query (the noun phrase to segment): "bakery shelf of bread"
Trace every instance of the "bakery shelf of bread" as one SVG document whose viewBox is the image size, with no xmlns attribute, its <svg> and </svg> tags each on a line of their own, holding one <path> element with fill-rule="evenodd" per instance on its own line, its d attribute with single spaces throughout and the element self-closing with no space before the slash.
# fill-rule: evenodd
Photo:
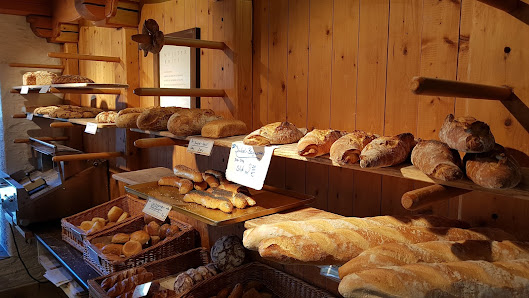
<svg viewBox="0 0 529 298">
<path fill-rule="evenodd" d="M 471 98 L 478 99 L 501 100 L 507 100 L 513 95 L 512 88 L 504 86 L 495 86 L 480 84 L 433 78 L 423 77 L 414 77 L 411 82 L 411 89 L 413 93 L 420 95 L 445 96 L 450 97 Z"/>
</svg>

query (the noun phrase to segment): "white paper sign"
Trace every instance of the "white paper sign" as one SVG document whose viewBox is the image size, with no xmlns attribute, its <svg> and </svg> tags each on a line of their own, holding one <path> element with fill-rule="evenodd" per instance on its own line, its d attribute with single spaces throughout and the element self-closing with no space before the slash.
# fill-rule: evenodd
<svg viewBox="0 0 529 298">
<path fill-rule="evenodd" d="M 234 142 L 231 147 L 226 174 L 226 178 L 230 181 L 259 190 L 262 189 L 270 163 L 273 151 L 278 146 L 270 146 L 266 147 L 258 146 L 251 146 L 245 145 L 241 142 Z"/>
<path fill-rule="evenodd" d="M 42 86 L 39 92 L 39 93 L 44 94 L 42 93 L 47 93 L 50 89 L 50 85 L 45 85 L 43 86 Z"/>
<path fill-rule="evenodd" d="M 163 47 L 159 54 L 159 64 L 160 84 L 160 88 L 191 88 L 191 52 L 192 48 L 179 46 L 173 46 L 169 47 Z M 173 106 L 180 107 L 191 108 L 191 97 L 187 96 L 160 96 L 160 107 L 166 107 Z"/>
<path fill-rule="evenodd" d="M 21 91 L 20 89 L 20 94 L 28 94 L 29 90 L 29 87 L 27 86 L 22 86 Z"/>
<path fill-rule="evenodd" d="M 97 131 L 97 124 L 92 122 L 89 122 L 86 124 L 85 131 L 83 132 L 95 135 Z"/>
<path fill-rule="evenodd" d="M 33 118 L 33 113 L 27 113 L 26 115 L 26 119 L 31 121 Z"/>
<path fill-rule="evenodd" d="M 149 197 L 145 206 L 143 210 L 143 212 L 154 217 L 159 220 L 163 221 L 167 218 L 168 214 L 172 207 L 172 206 L 163 202 L 157 200 L 153 198 Z"/>
<path fill-rule="evenodd" d="M 190 138 L 189 143 L 187 148 L 187 152 L 197 154 L 203 155 L 210 156 L 214 143 L 214 141 L 209 139 L 197 138 Z"/>
</svg>

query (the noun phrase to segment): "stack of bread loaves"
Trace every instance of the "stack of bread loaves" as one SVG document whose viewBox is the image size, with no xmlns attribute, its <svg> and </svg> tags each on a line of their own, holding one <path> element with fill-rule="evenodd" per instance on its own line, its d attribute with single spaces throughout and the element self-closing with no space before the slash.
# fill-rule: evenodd
<svg viewBox="0 0 529 298">
<path fill-rule="evenodd" d="M 411 157 L 412 163 L 424 173 L 434 178 L 446 181 L 461 179 L 464 175 L 460 166 L 464 167 L 467 177 L 480 186 L 487 188 L 513 188 L 521 181 L 521 171 L 520 167 L 514 158 L 507 154 L 505 148 L 496 143 L 488 125 L 471 117 L 464 117 L 456 118 L 451 114 L 446 117 L 439 133 L 440 141 L 430 140 L 421 140 L 414 148 Z M 465 153 L 462 165 L 458 150 Z"/>
</svg>

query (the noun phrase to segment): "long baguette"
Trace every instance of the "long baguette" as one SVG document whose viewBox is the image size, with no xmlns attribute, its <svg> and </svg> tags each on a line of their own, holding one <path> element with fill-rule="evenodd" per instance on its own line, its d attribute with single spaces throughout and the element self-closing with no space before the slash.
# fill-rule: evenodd
<svg viewBox="0 0 529 298">
<path fill-rule="evenodd" d="M 215 196 L 207 192 L 203 191 L 193 190 L 184 196 L 183 200 L 186 202 L 190 202 L 199 204 L 207 208 L 214 209 L 218 209 L 226 213 L 231 213 L 233 210 L 233 204 L 228 200 L 224 198 Z"/>
<path fill-rule="evenodd" d="M 366 296 L 373 297 L 529 297 L 529 259 L 516 260 L 496 262 L 478 261 L 465 261 L 444 263 L 420 264 L 387 267 L 368 270 L 345 276 L 340 283 L 338 290 L 343 297 L 362 297 Z"/>
<path fill-rule="evenodd" d="M 466 228 L 470 226 L 467 223 L 442 217 L 434 216 L 378 216 L 366 218 L 349 217 L 338 219 L 314 219 L 303 221 L 288 221 L 262 225 L 252 229 L 249 229 L 244 232 L 243 243 L 246 248 L 256 250 L 263 239 L 280 236 L 286 236 L 303 235 L 308 232 L 327 231 L 331 231 L 338 228 L 349 229 L 354 229 L 363 227 L 384 226 L 406 226 L 431 227 L 453 227 Z"/>
<path fill-rule="evenodd" d="M 105 291 L 109 289 L 115 285 L 117 283 L 134 275 L 146 272 L 145 268 L 141 267 L 135 267 L 137 268 L 132 268 L 113 275 L 106 278 L 101 282 L 101 286 Z"/>
<path fill-rule="evenodd" d="M 434 241 L 415 244 L 395 243 L 390 243 L 381 245 L 368 249 L 342 266 L 338 270 L 341 278 L 349 274 L 380 267 L 395 266 L 418 263 L 439 263 L 470 260 L 501 261 L 529 258 L 529 243 L 524 242 L 476 240 L 468 240 L 466 241 Z"/>
<path fill-rule="evenodd" d="M 188 179 L 194 182 L 200 182 L 204 181 L 201 173 L 197 170 L 188 167 L 184 165 L 177 165 L 173 167 L 173 171 L 176 176 L 183 178 Z"/>
<path fill-rule="evenodd" d="M 308 232 L 303 235 L 274 237 L 262 240 L 259 246 L 259 252 L 261 256 L 281 263 L 308 264 L 331 264 L 342 265 L 357 256 L 365 250 L 386 243 L 406 243 L 410 244 L 431 241 L 489 240 L 513 240 L 514 237 L 499 229 L 484 229 L 432 228 L 409 227 L 405 226 L 393 227 L 376 226 L 367 228 L 347 229 L 339 228 L 323 232 Z"/>
<path fill-rule="evenodd" d="M 167 177 L 163 177 L 158 180 L 158 185 L 163 186 L 171 186 L 179 188 L 179 193 L 181 194 L 185 194 L 192 190 L 194 185 L 193 186 L 193 182 L 187 179 L 182 178 L 174 176 L 169 176 Z"/>
<path fill-rule="evenodd" d="M 246 195 L 240 193 L 236 193 L 222 189 L 216 188 L 211 188 L 207 191 L 209 192 L 216 196 L 219 196 L 227 199 L 237 208 L 242 209 L 248 206 L 248 203 L 246 199 Z"/>
</svg>

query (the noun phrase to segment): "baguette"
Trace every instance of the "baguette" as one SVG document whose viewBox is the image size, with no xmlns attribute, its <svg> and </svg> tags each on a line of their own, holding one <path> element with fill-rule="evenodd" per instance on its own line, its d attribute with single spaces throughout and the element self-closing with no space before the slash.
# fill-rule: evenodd
<svg viewBox="0 0 529 298">
<path fill-rule="evenodd" d="M 345 276 L 339 284 L 339 293 L 344 297 L 361 297 L 365 296 L 388 297 L 509 297 L 529 297 L 529 259 L 494 262 L 480 261 L 466 261 L 426 264 L 428 263 L 399 266 L 394 266 L 367 270 Z"/>
<path fill-rule="evenodd" d="M 408 264 L 421 263 L 440 263 L 471 260 L 482 260 L 491 262 L 512 260 L 516 259 L 529 258 L 529 243 L 506 241 L 469 240 L 465 241 L 434 241 L 415 244 L 393 243 L 384 244 L 368 249 L 342 266 L 338 270 L 341 279 L 347 275 L 365 270 L 390 266 L 400 266 Z"/>
<path fill-rule="evenodd" d="M 174 174 L 179 177 L 183 178 L 188 179 L 194 182 L 202 182 L 203 180 L 202 174 L 197 170 L 188 167 L 184 165 L 175 165 L 173 169 Z"/>
<path fill-rule="evenodd" d="M 501 230 L 495 229 L 471 229 L 445 228 L 425 228 L 401 226 L 397 227 L 381 226 L 352 229 L 337 228 L 322 232 L 306 232 L 302 235 L 273 237 L 262 240 L 259 245 L 259 252 L 261 257 L 270 259 L 280 263 L 342 265 L 357 256 L 365 250 L 386 243 L 404 243 L 411 244 L 430 241 L 490 240 L 513 240 L 514 237 Z"/>
<path fill-rule="evenodd" d="M 179 188 L 179 193 L 181 194 L 185 194 L 192 190 L 193 190 L 194 185 L 193 184 L 190 180 L 181 178 L 174 176 L 169 176 L 167 177 L 163 177 L 158 180 L 158 185 L 163 186 L 171 186 Z"/>
<path fill-rule="evenodd" d="M 130 277 L 121 281 L 121 282 L 117 283 L 111 288 L 107 291 L 107 295 L 111 297 L 116 297 L 122 294 L 133 290 L 136 286 L 153 280 L 153 273 L 149 272 L 143 272 L 138 274 L 137 274 Z"/>
<path fill-rule="evenodd" d="M 439 137 L 441 141 L 445 143 L 451 148 L 459 151 L 477 153 L 486 152 L 491 150 L 494 148 L 495 140 L 493 135 L 491 132 L 489 127 L 486 123 L 479 121 L 472 117 L 462 117 L 456 118 L 450 113 L 446 118 L 439 132 Z"/>
<path fill-rule="evenodd" d="M 330 159 L 334 162 L 340 165 L 350 164 L 354 164 L 359 160 L 359 156 L 363 148 L 373 140 L 380 136 L 374 135 L 360 130 L 356 130 L 343 136 L 333 143 L 330 149 Z"/>
<path fill-rule="evenodd" d="M 203 182 L 193 182 L 194 188 L 194 189 L 199 190 L 206 190 L 208 187 L 208 185 L 206 181 L 201 181 Z"/>
<path fill-rule="evenodd" d="M 216 196 L 222 197 L 227 199 L 237 208 L 242 209 L 248 206 L 248 202 L 246 199 L 247 196 L 241 193 L 236 193 L 222 189 L 216 188 L 211 188 L 209 192 Z"/>
<path fill-rule="evenodd" d="M 345 133 L 340 131 L 334 130 L 328 130 L 314 129 L 308 133 L 300 139 L 297 145 L 297 151 L 300 156 L 311 157 L 315 157 L 330 153 L 330 149 L 334 142 L 344 135 Z"/>
<path fill-rule="evenodd" d="M 366 218 L 347 217 L 336 219 L 329 219 L 319 218 L 302 221 L 286 221 L 269 224 L 264 224 L 254 228 L 248 229 L 244 232 L 243 241 L 244 246 L 249 249 L 256 250 L 262 240 L 272 237 L 285 236 L 303 235 L 307 232 L 320 232 L 331 231 L 334 229 L 351 229 L 390 226 L 412 226 L 429 228 L 434 227 L 448 227 L 469 228 L 468 224 L 464 222 L 436 216 L 378 216 Z"/>
<path fill-rule="evenodd" d="M 212 187 L 217 187 L 220 185 L 219 181 L 214 175 L 206 173 L 202 173 L 203 180 L 207 183 L 209 187 L 214 188 Z"/>
<path fill-rule="evenodd" d="M 225 180 L 225 183 L 220 183 L 222 184 L 218 187 L 221 189 L 222 189 L 236 193 L 240 193 L 244 194 L 248 196 L 252 196 L 251 195 L 247 187 L 239 184 L 229 182 L 228 180 Z"/>
<path fill-rule="evenodd" d="M 221 197 L 218 197 L 204 191 L 193 190 L 184 196 L 183 200 L 186 202 L 196 203 L 201 205 L 207 208 L 214 209 L 218 209 L 226 213 L 231 213 L 233 210 L 233 204 L 228 200 Z"/>
<path fill-rule="evenodd" d="M 456 150 L 450 149 L 450 147 L 444 143 L 434 140 L 429 140 L 425 141 L 421 140 L 417 144 L 413 149 L 411 156 L 412 164 L 424 173 L 434 178 L 446 181 L 451 181 L 461 179 L 463 176 L 463 172 L 461 169 L 461 159 L 459 154 Z"/>
<path fill-rule="evenodd" d="M 374 168 L 391 166 L 399 164 L 403 162 L 407 159 L 416 143 L 414 137 L 411 133 L 404 133 L 391 137 L 380 137 L 374 140 L 362 149 L 360 156 L 360 167 L 365 168 Z"/>
</svg>

